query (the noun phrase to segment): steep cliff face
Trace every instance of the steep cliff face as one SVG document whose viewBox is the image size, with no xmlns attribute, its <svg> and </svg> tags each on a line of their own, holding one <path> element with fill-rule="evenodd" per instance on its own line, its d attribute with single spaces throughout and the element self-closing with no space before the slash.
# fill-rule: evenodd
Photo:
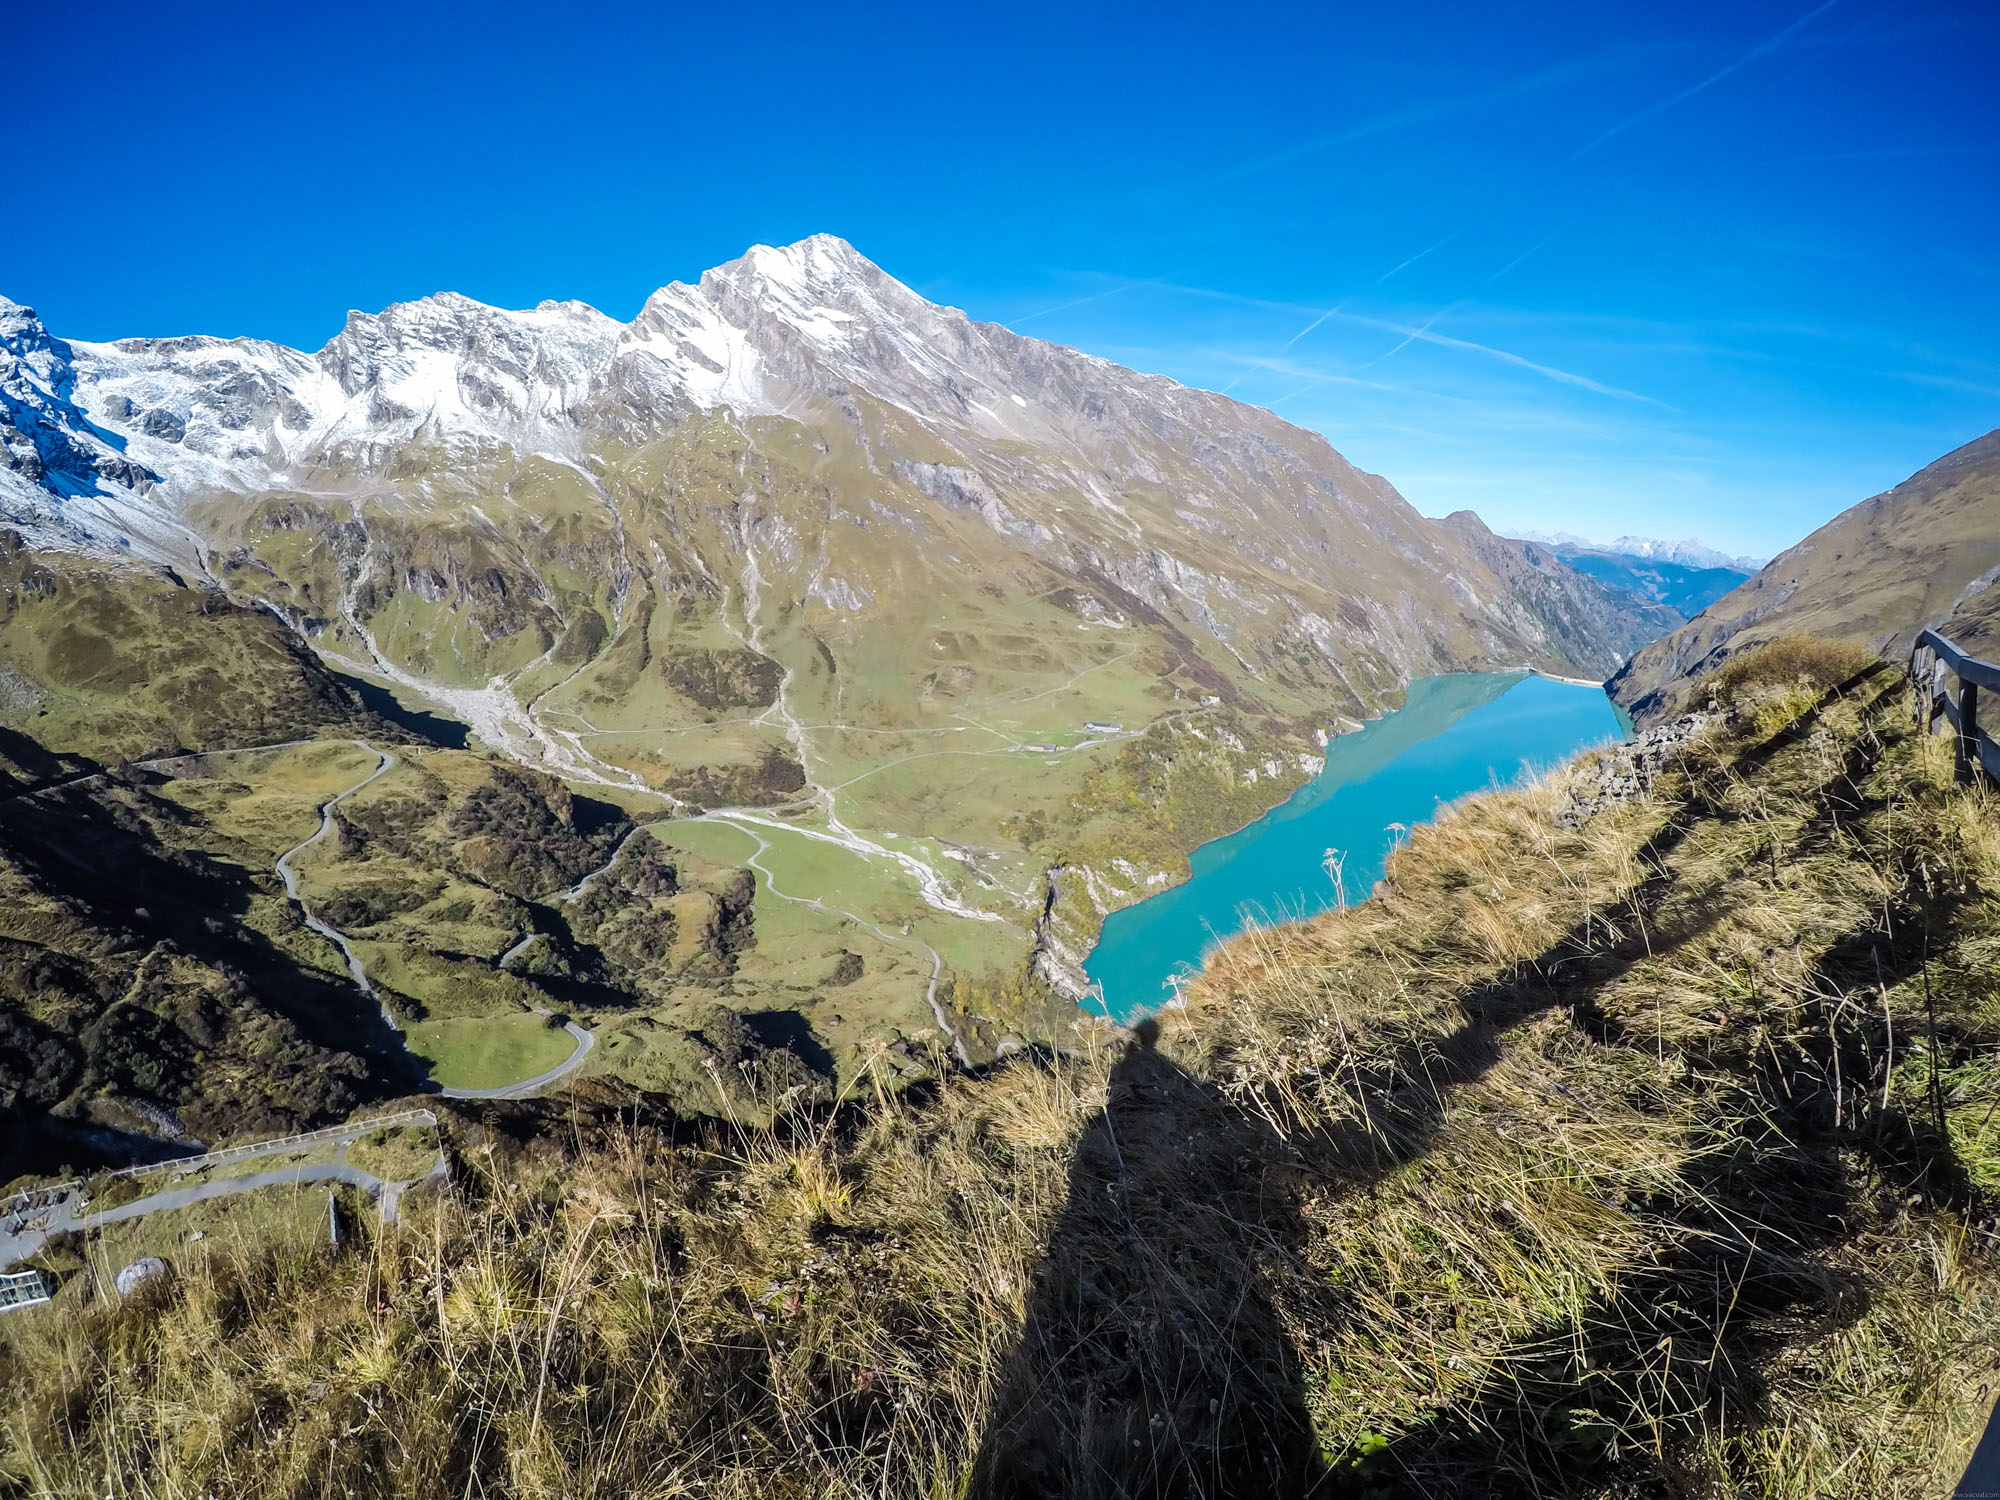
<svg viewBox="0 0 2000 1500">
<path fill-rule="evenodd" d="M 1608 686 L 1615 699 L 1642 721 L 1666 716 L 1680 707 L 1693 683 L 1735 653 L 1797 631 L 1856 641 L 1890 657 L 1901 657 L 1920 629 L 1940 625 L 1974 643 L 1993 640 L 1994 582 L 2000 579 L 2000 430 L 1958 448 L 1901 484 L 1845 511 L 1682 627 L 1644 647 Z"/>
<path fill-rule="evenodd" d="M 1587 575 L 1569 565 L 1551 548 L 1534 542 L 1498 537 L 1471 511 L 1458 511 L 1442 521 L 1507 588 L 1494 607 L 1523 632 L 1542 630 L 1572 643 L 1571 660 L 1594 676 L 1610 677 L 1641 647 L 1685 622 L 1683 617 L 1669 605 Z"/>
</svg>

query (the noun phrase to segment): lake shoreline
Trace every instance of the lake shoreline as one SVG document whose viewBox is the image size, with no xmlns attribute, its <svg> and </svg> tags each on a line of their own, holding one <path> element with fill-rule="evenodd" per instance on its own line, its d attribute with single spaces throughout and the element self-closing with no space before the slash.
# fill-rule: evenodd
<svg viewBox="0 0 2000 1500">
<path fill-rule="evenodd" d="M 1080 1004 L 1086 1010 L 1126 1024 L 1172 1003 L 1177 981 L 1199 968 L 1207 949 L 1256 923 L 1301 920 L 1342 903 L 1357 905 L 1372 891 L 1400 828 L 1424 821 L 1443 803 L 1514 780 L 1525 770 L 1545 770 L 1596 744 L 1629 738 L 1629 723 L 1596 683 L 1572 682 L 1525 669 L 1519 672 L 1446 674 L 1413 680 L 1403 707 L 1329 740 L 1321 772 L 1250 824 L 1192 850 L 1189 879 L 1107 915 L 1082 966 L 1093 990 Z"/>
</svg>

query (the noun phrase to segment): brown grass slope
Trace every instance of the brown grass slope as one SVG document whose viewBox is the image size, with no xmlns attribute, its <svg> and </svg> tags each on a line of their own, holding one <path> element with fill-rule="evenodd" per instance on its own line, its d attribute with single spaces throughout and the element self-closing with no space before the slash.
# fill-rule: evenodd
<svg viewBox="0 0 2000 1500">
<path fill-rule="evenodd" d="M 2000 602 L 1989 588 L 2000 575 L 2000 430 L 1953 451 L 1889 491 L 1846 510 L 1687 624 L 1639 651 L 1609 684 L 1613 697 L 1643 722 L 1666 716 L 1685 704 L 1692 684 L 1732 655 L 1788 634 L 1805 633 L 1856 642 L 1890 659 L 1901 659 L 1920 628 L 1940 625 L 1976 644 L 1994 641 L 1988 617 Z"/>
<path fill-rule="evenodd" d="M 1367 906 L 1232 943 L 1159 1034 L 1067 1061 L 1027 1060 L 902 1098 L 863 1085 L 834 1110 L 791 1115 L 774 1128 L 672 1133 L 599 1097 L 450 1118 L 460 1184 L 342 1259 L 290 1242 L 184 1255 L 176 1284 L 131 1304 L 93 1293 L 79 1269 L 57 1308 L 0 1326 L 0 1495 L 1088 1495 L 1925 1496 L 1945 1493 L 1985 1414 L 2000 1319 L 1991 1194 L 2000 1181 L 2000 1008 L 1990 978 L 2000 946 L 2000 810 L 1909 727 L 1898 680 L 1878 668 L 1823 693 L 1781 673 L 1737 673 L 1731 716 L 1642 799 L 1577 822 L 1566 779 L 1466 802 L 1413 834 Z"/>
</svg>

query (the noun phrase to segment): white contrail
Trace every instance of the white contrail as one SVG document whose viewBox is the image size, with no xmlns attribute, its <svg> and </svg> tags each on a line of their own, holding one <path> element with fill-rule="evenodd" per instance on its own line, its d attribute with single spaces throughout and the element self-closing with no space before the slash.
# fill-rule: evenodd
<svg viewBox="0 0 2000 1500">
<path fill-rule="evenodd" d="M 1487 284 L 1497 280 L 1511 271 L 1573 227 L 1581 220 L 1578 215 L 1525 250 L 1487 278 Z"/>
<path fill-rule="evenodd" d="M 1408 332 L 1398 344 L 1383 354 L 1366 362 L 1357 368 L 1365 369 L 1385 361 L 1416 340 L 1424 338 L 1431 328 L 1447 313 L 1455 308 L 1463 305 L 1464 298 L 1460 301 L 1449 304 L 1435 313 L 1419 327 Z"/>
<path fill-rule="evenodd" d="M 1340 313 L 1346 305 L 1346 298 L 1341 302 L 1321 313 L 1279 347 L 1278 353 L 1282 354 L 1329 319 Z M 1247 369 L 1224 387 L 1221 393 L 1227 395 L 1244 379 L 1251 373 L 1251 369 Z"/>
<path fill-rule="evenodd" d="M 1699 82 L 1607 129 L 1570 155 L 1565 164 L 1575 161 L 1617 135 L 1702 92 L 1783 43 L 1841 0 L 1823 0 L 1815 8 L 1773 36 Z"/>
<path fill-rule="evenodd" d="M 1442 247 L 1466 232 L 1472 225 L 1467 224 L 1436 241 L 1376 278 L 1375 285 L 1379 285 Z"/>
<path fill-rule="evenodd" d="M 1278 352 L 1281 354 L 1341 311 L 1346 306 L 1344 298 L 1343 301 L 1326 310 L 1281 345 Z"/>
<path fill-rule="evenodd" d="M 1429 331 L 1428 327 L 1413 330 L 1392 322 L 1349 314 L 1357 321 L 1408 335 L 1426 342 L 1468 351 L 1482 353 L 1542 375 L 1558 382 L 1590 390 L 1600 394 L 1648 404 L 1670 411 L 1677 410 L 1667 403 L 1645 394 L 1606 384 L 1578 374 L 1536 362 L 1506 350 Z"/>
<path fill-rule="evenodd" d="M 1012 324 L 1016 325 L 1129 291 L 1134 288 L 1158 284 L 1144 279 L 1128 281 L 1121 285 L 1081 297 L 1013 319 Z"/>
</svg>

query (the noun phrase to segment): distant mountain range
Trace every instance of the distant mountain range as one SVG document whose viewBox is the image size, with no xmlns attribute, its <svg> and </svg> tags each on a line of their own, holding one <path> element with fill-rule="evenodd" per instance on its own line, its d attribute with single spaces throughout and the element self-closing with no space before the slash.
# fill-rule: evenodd
<svg viewBox="0 0 2000 1500">
<path fill-rule="evenodd" d="M 1853 641 L 1900 661 L 1919 629 L 1936 626 L 1961 645 L 2000 655 L 2000 488 L 2000 430 L 1960 447 L 1887 492 L 1853 506 L 1774 559 L 1750 580 L 1638 653 L 1609 684 L 1613 697 L 1641 719 L 1662 717 L 1685 704 L 1696 682 L 1732 655 L 1789 633 L 1808 633 Z"/>
<path fill-rule="evenodd" d="M 1733 570 L 1746 574 L 1757 572 L 1769 559 L 1750 555 L 1731 556 L 1692 538 L 1676 542 L 1652 538 L 1626 535 L 1609 542 L 1597 542 L 1569 533 L 1548 534 L 1530 530 L 1522 530 L 1512 534 L 1554 548 L 1672 563 L 1692 568 Z"/>
<path fill-rule="evenodd" d="M 1762 563 L 1751 558 L 1731 558 L 1694 540 L 1670 543 L 1648 538 L 1622 537 L 1613 543 L 1594 544 L 1564 533 L 1553 537 L 1526 531 L 1521 538 L 1543 547 L 1572 568 L 1615 588 L 1626 590 L 1671 609 L 1682 620 L 1692 617 L 1742 583 Z"/>
</svg>

